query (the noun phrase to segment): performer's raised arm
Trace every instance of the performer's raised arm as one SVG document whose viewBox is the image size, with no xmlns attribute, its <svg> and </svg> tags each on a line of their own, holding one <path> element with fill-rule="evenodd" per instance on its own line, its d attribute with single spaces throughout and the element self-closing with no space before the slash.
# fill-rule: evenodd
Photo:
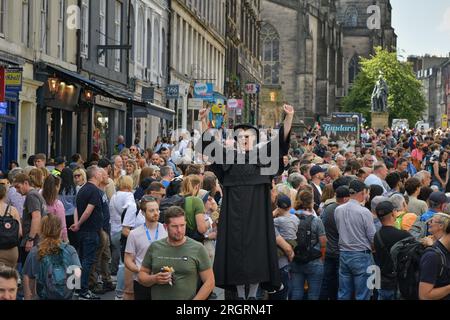
<svg viewBox="0 0 450 320">
<path fill-rule="evenodd" d="M 289 137 L 292 128 L 292 124 L 294 116 L 295 111 L 293 107 L 290 105 L 285 104 L 283 107 L 284 111 L 286 114 L 283 127 L 284 127 L 284 140 L 287 141 Z"/>
</svg>

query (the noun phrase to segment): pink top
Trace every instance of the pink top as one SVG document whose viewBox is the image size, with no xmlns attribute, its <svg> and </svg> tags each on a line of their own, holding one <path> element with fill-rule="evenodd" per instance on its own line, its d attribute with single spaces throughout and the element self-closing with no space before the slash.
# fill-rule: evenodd
<svg viewBox="0 0 450 320">
<path fill-rule="evenodd" d="M 422 151 L 421 151 L 416 148 L 416 149 L 413 150 L 411 154 L 412 158 L 419 160 L 417 161 L 422 161 L 423 159 L 423 155 L 424 155 Z"/>
<path fill-rule="evenodd" d="M 67 232 L 66 220 L 65 209 L 63 204 L 60 200 L 56 200 L 54 204 L 52 205 L 47 205 L 47 209 L 48 213 L 53 214 L 59 218 L 61 222 L 62 229 L 61 234 L 61 238 L 64 240 L 68 239 Z"/>
</svg>

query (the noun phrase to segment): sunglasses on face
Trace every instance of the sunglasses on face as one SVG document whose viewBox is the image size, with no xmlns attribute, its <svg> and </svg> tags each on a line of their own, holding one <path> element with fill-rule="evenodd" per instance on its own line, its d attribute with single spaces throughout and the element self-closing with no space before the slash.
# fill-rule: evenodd
<svg viewBox="0 0 450 320">
<path fill-rule="evenodd" d="M 74 174 L 74 178 L 80 178 L 82 176 L 79 174 L 75 175 Z"/>
</svg>

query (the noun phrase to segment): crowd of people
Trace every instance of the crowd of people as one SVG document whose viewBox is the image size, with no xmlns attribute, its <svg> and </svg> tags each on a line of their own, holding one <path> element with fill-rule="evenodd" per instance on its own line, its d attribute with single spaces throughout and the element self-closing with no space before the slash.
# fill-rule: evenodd
<svg viewBox="0 0 450 320">
<path fill-rule="evenodd" d="M 115 155 L 110 160 L 93 154 L 87 162 L 77 153 L 68 161 L 60 156 L 49 162 L 45 154 L 37 154 L 29 158 L 27 167 L 21 168 L 14 162 L 0 180 L 0 299 L 67 299 L 96 300 L 107 291 L 115 291 L 116 300 L 214 299 L 217 274 L 213 267 L 220 220 L 226 187 L 209 164 L 181 163 L 171 159 L 176 145 L 167 138 L 158 140 L 153 147 L 143 150 L 136 144 L 126 148 L 123 138 L 119 137 Z M 264 290 L 251 282 L 238 282 L 237 292 L 227 287 L 226 298 L 243 299 L 304 300 L 341 300 L 450 299 L 450 200 L 445 193 L 450 191 L 449 174 L 450 133 L 440 130 L 420 131 L 362 130 L 360 144 L 340 145 L 329 141 L 319 127 L 310 127 L 302 135 L 290 134 L 289 152 L 283 158 L 283 168 L 272 179 L 271 190 L 267 195 L 273 214 L 273 232 L 278 250 L 277 272 L 283 286 L 275 290 Z M 229 219 L 239 219 L 239 215 L 227 218 L 227 229 L 236 225 Z M 367 285 L 375 273 L 373 286 Z M 237 208 L 246 204 L 234 203 Z M 256 219 L 247 223 L 259 224 Z M 238 235 L 232 240 L 245 238 Z M 242 194 L 243 199 L 252 195 Z"/>
</svg>

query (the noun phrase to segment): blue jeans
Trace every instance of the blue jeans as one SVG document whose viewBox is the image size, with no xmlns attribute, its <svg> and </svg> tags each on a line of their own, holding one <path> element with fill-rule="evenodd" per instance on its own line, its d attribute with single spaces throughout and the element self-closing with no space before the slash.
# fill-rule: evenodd
<svg viewBox="0 0 450 320">
<path fill-rule="evenodd" d="M 324 271 L 324 267 L 323 262 L 319 259 L 314 260 L 305 264 L 300 264 L 295 261 L 291 263 L 291 267 L 290 300 L 303 300 L 304 296 L 304 292 L 305 280 L 308 284 L 308 290 L 307 294 L 308 300 L 318 300 L 320 295 Z"/>
<path fill-rule="evenodd" d="M 350 300 L 356 297 L 356 300 L 370 300 L 371 292 L 367 284 L 370 275 L 367 271 L 368 267 L 374 264 L 372 254 L 369 252 L 348 252 L 340 251 L 339 283 L 338 300 Z"/>
<path fill-rule="evenodd" d="M 82 267 L 81 284 L 81 293 L 86 293 L 89 289 L 89 277 L 93 266 L 96 262 L 96 253 L 100 245 L 100 238 L 98 232 L 79 232 L 80 250 L 80 258 Z"/>
<path fill-rule="evenodd" d="M 269 296 L 269 300 L 287 300 L 289 289 L 290 276 L 289 273 L 289 265 L 286 265 L 286 266 L 280 269 L 279 269 L 281 281 L 284 287 L 284 289 L 274 294 L 270 294 Z"/>
<path fill-rule="evenodd" d="M 320 296 L 320 300 L 337 300 L 338 296 L 339 280 L 339 257 L 328 257 L 326 256 L 324 264 L 324 275 L 321 290 Z"/>
<path fill-rule="evenodd" d="M 382 301 L 383 300 L 397 300 L 396 290 L 385 290 L 382 289 L 378 290 L 378 300 Z"/>
</svg>

